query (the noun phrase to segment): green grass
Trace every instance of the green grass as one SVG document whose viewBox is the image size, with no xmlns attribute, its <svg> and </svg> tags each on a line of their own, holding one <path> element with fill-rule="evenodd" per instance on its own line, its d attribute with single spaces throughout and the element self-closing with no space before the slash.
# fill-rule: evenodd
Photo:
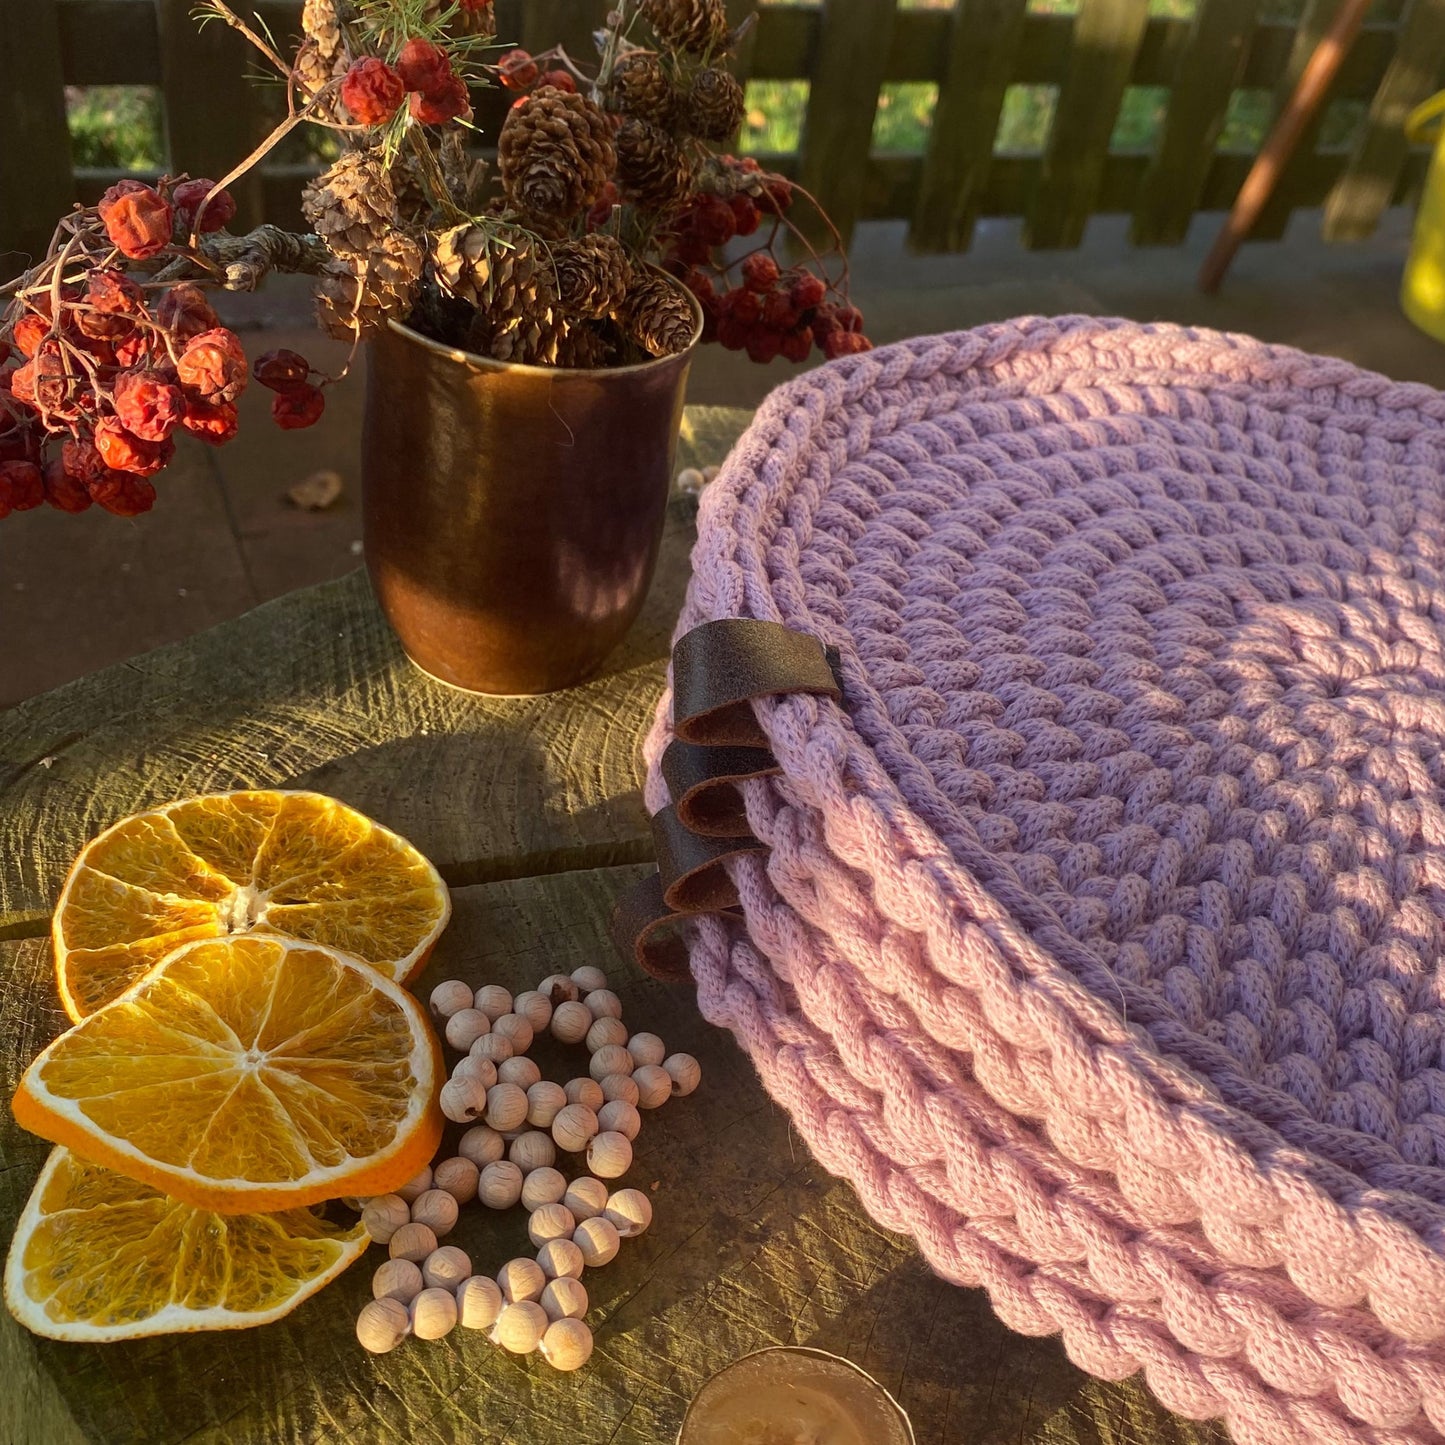
<svg viewBox="0 0 1445 1445">
<path fill-rule="evenodd" d="M 160 93 L 155 87 L 139 86 L 67 87 L 66 101 L 74 165 L 85 168 L 116 168 L 128 170 L 157 170 L 165 168 L 165 151 Z"/>
</svg>

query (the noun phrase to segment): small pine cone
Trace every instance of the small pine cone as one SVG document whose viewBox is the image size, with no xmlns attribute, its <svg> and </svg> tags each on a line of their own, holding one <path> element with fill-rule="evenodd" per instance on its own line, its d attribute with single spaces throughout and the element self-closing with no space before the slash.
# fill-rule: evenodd
<svg viewBox="0 0 1445 1445">
<path fill-rule="evenodd" d="M 433 267 L 442 290 L 476 308 L 466 340 L 467 348 L 498 360 L 554 365 L 565 326 L 557 298 L 551 265 L 526 233 L 512 228 L 462 224 L 438 236 L 433 248 Z"/>
<path fill-rule="evenodd" d="M 389 235 L 368 257 L 327 261 L 319 276 L 315 294 L 318 322 L 326 333 L 340 340 L 363 339 L 377 331 L 390 318 L 405 319 L 413 310 L 424 259 L 422 247 L 400 230 Z"/>
<path fill-rule="evenodd" d="M 341 257 L 364 260 L 394 232 L 400 220 L 397 198 L 388 168 L 379 150 L 359 150 L 348 152 L 302 190 L 302 210 L 310 226 L 333 253 Z"/>
<path fill-rule="evenodd" d="M 452 199 L 463 213 L 475 214 L 482 208 L 481 195 L 484 187 L 487 168 L 486 161 L 472 158 L 467 149 L 467 131 L 461 126 L 447 128 L 443 133 L 439 149 L 439 161 L 442 175 Z"/>
<path fill-rule="evenodd" d="M 617 62 L 607 89 L 606 100 L 610 110 L 651 122 L 668 129 L 675 119 L 678 100 L 677 90 L 660 57 L 654 51 L 634 50 L 621 57 Z"/>
<path fill-rule="evenodd" d="M 734 76 L 722 69 L 709 67 L 699 70 L 694 77 L 683 112 L 682 123 L 686 132 L 705 140 L 723 143 L 736 134 L 744 119 L 746 107 L 743 87 Z"/>
<path fill-rule="evenodd" d="M 610 326 L 604 327 L 588 322 L 574 322 L 568 326 L 559 348 L 556 364 L 560 367 L 591 370 L 601 369 L 613 364 L 617 355 L 617 342 L 609 333 L 615 329 Z"/>
<path fill-rule="evenodd" d="M 341 20 L 335 0 L 304 0 L 301 17 L 302 31 L 306 38 L 315 42 L 324 59 L 333 60 L 344 54 L 344 41 L 341 29 Z"/>
<path fill-rule="evenodd" d="M 665 211 L 681 203 L 691 189 L 692 165 L 685 151 L 666 131 L 646 121 L 628 117 L 620 126 L 616 138 L 618 184 L 623 196 L 644 209 Z"/>
<path fill-rule="evenodd" d="M 695 340 L 698 329 L 692 302 L 689 296 L 678 283 L 655 271 L 649 271 L 638 280 L 615 316 L 629 338 L 650 355 L 657 357 L 672 355 L 686 350 Z"/>
<path fill-rule="evenodd" d="M 607 115 L 585 97 L 542 85 L 510 111 L 499 135 L 498 163 L 502 186 L 511 204 L 527 219 L 557 224 L 574 216 L 597 199 L 617 162 Z"/>
<path fill-rule="evenodd" d="M 568 315 L 577 318 L 598 319 L 608 315 L 624 302 L 630 281 L 631 268 L 626 250 L 615 237 L 594 233 L 577 240 L 560 242 L 551 247 L 556 274 L 556 288 L 561 306 Z"/>
<path fill-rule="evenodd" d="M 662 41 L 669 46 L 700 54 L 718 50 L 726 44 L 729 32 L 724 0 L 642 0 L 642 13 Z"/>
<path fill-rule="evenodd" d="M 305 0 L 302 11 L 303 40 L 298 50 L 294 67 L 299 88 L 308 97 L 313 97 L 333 81 L 345 76 L 350 64 L 350 57 L 346 47 L 335 0 Z M 324 117 L 333 120 L 343 119 L 336 105 L 328 105 L 319 108 Z"/>
<path fill-rule="evenodd" d="M 408 226 L 422 227 L 430 216 L 432 208 L 420 179 L 414 160 L 406 155 L 399 155 L 389 169 L 388 176 L 396 201 L 396 214 Z"/>
</svg>

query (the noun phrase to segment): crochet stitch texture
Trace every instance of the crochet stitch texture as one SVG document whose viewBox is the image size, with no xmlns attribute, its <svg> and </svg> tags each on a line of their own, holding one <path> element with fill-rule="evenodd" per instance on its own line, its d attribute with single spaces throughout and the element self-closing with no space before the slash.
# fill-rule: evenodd
<svg viewBox="0 0 1445 1445">
<path fill-rule="evenodd" d="M 1445 1006 L 1439 963 L 1445 916 L 1445 396 L 1330 360 L 1218 333 L 1081 318 L 1031 319 L 893 346 L 826 366 L 773 392 L 702 502 L 692 584 L 678 633 L 712 617 L 760 617 L 812 634 L 841 652 L 844 704 L 797 695 L 754 704 L 784 775 L 745 785 L 749 820 L 771 853 L 733 862 L 746 925 L 710 917 L 692 926 L 691 964 L 704 1016 L 733 1030 L 820 1160 L 850 1181 L 881 1224 L 910 1234 L 945 1278 L 986 1288 L 1001 1318 L 1027 1334 L 1058 1332 L 1075 1363 L 1107 1379 L 1141 1370 L 1166 1406 L 1196 1419 L 1219 1415 L 1246 1445 L 1437 1441 L 1445 1430 Z M 658 766 L 671 706 L 665 695 L 647 748 L 649 808 L 668 802 Z"/>
</svg>

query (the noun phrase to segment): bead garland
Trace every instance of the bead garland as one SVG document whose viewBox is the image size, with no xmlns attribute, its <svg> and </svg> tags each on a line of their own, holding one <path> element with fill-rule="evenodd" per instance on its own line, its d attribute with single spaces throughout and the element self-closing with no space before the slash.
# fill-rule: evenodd
<svg viewBox="0 0 1445 1445">
<path fill-rule="evenodd" d="M 702 1074 L 697 1060 L 683 1052 L 668 1056 L 661 1038 L 646 1032 L 629 1035 L 621 1020 L 622 1003 L 599 968 L 582 967 L 569 974 L 554 974 L 515 998 L 499 984 L 472 988 L 458 979 L 435 986 L 429 1001 L 449 1046 L 461 1055 L 441 1093 L 441 1109 L 452 1122 L 469 1125 L 453 1156 L 427 1168 L 396 1193 L 367 1200 L 361 1216 L 372 1239 L 388 1247 L 389 1259 L 375 1271 L 372 1299 L 358 1315 L 357 1339 L 372 1354 L 393 1350 L 408 1336 L 439 1340 L 457 1327 L 486 1331 L 492 1341 L 513 1354 L 539 1353 L 557 1370 L 574 1370 L 586 1363 L 593 1346 L 582 1274 L 614 1260 L 624 1240 L 643 1234 L 653 1219 L 652 1199 L 636 1188 L 610 1188 L 630 1167 L 643 1113 L 696 1090 Z M 492 1278 L 474 1273 L 466 1251 L 439 1242 L 457 1223 L 461 1207 L 474 1201 L 498 1211 L 520 1204 L 528 1211 L 528 1234 L 537 1256 L 511 1260 Z M 563 1044 L 587 1044 L 589 1073 L 562 1086 L 545 1079 L 526 1053 L 544 1028 Z M 568 1181 L 556 1166 L 558 1154 L 584 1155 L 588 1173 Z"/>
</svg>

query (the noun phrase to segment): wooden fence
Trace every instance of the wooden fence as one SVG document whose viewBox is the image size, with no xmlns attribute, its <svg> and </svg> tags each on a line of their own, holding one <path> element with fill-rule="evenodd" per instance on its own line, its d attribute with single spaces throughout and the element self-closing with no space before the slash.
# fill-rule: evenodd
<svg viewBox="0 0 1445 1445">
<path fill-rule="evenodd" d="M 1232 95 L 1238 89 L 1269 92 L 1278 107 L 1328 24 L 1338 0 L 1305 0 L 1299 20 L 1269 19 L 1260 0 L 1197 0 L 1192 19 L 1153 17 L 1149 0 L 1079 0 L 1076 14 L 1039 13 L 1025 0 L 959 0 L 950 8 L 916 8 L 901 0 L 825 0 L 812 5 L 738 2 L 738 16 L 756 7 L 760 18 L 737 58 L 739 73 L 756 80 L 807 79 L 810 88 L 797 152 L 761 159 L 810 187 L 848 235 L 858 219 L 906 218 L 914 246 L 929 251 L 965 249 L 979 216 L 1022 217 L 1025 245 L 1075 247 L 1092 213 L 1130 213 L 1137 244 L 1180 242 L 1195 211 L 1228 208 L 1252 157 L 1217 147 Z M 63 89 L 67 85 L 154 85 L 162 90 L 170 169 L 222 174 L 266 131 L 267 91 L 252 84 L 256 67 L 241 38 L 219 25 L 195 26 L 189 0 L 4 0 L 0 5 L 0 250 L 43 247 L 56 215 L 75 199 L 92 200 L 116 174 L 71 168 Z M 1445 60 L 1445 0 L 1406 0 L 1396 12 L 1383 0 L 1339 75 L 1332 97 L 1368 103 L 1366 124 L 1350 149 L 1323 149 L 1317 124 L 1300 149 L 1256 235 L 1279 236 L 1292 208 L 1323 205 L 1329 239 L 1368 236 L 1385 207 L 1411 198 L 1428 157 L 1407 147 L 1401 124 L 1410 107 L 1436 89 Z M 536 49 L 561 40 L 575 56 L 591 56 L 590 37 L 609 0 L 496 0 L 500 34 Z M 921 154 L 874 154 L 871 145 L 880 88 L 911 80 L 939 87 L 926 147 Z M 1052 124 L 1041 153 L 1001 154 L 995 144 L 1006 90 L 1013 84 L 1056 87 Z M 243 219 L 295 220 L 302 168 L 268 164 L 235 187 Z M 1111 150 L 1116 117 L 1128 86 L 1165 86 L 1169 96 L 1156 143 L 1149 152 Z M 299 0 L 254 0 L 253 7 L 279 37 L 298 31 Z M 482 133 L 493 136 L 505 98 L 495 93 L 476 96 Z"/>
</svg>

